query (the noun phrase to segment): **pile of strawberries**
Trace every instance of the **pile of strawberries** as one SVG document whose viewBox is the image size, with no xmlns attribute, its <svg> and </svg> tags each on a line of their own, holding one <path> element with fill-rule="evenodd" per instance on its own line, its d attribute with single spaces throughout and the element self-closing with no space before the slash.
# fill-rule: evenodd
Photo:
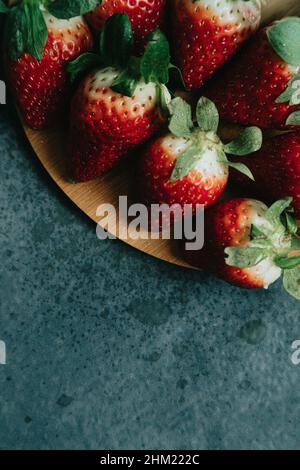
<svg viewBox="0 0 300 470">
<path fill-rule="evenodd" d="M 243 288 L 266 288 L 282 276 L 285 289 L 295 298 L 300 299 L 300 245 L 296 217 L 300 217 L 300 17 L 285 18 L 259 30 L 261 19 L 261 2 L 257 0 L 65 0 L 27 0 L 11 2 L 9 7 L 0 0 L 0 12 L 6 15 L 4 42 L 4 58 L 8 82 L 27 125 L 35 129 L 43 129 L 53 124 L 68 110 L 69 134 L 66 138 L 71 171 L 76 181 L 84 182 L 101 176 L 135 150 L 138 166 L 136 185 L 139 189 L 139 200 L 147 204 L 167 204 L 174 207 L 173 222 L 184 213 L 186 205 L 191 205 L 195 213 L 199 204 L 206 208 L 204 249 L 197 251 L 182 250 L 184 258 L 193 265 L 211 272 L 229 282 Z M 237 139 L 223 143 L 218 132 L 220 119 L 244 126 Z M 245 197 L 223 202 L 218 202 L 230 182 Z M 262 129 L 276 130 L 275 137 L 265 139 Z M 265 203 L 245 196 L 261 198 Z"/>
</svg>

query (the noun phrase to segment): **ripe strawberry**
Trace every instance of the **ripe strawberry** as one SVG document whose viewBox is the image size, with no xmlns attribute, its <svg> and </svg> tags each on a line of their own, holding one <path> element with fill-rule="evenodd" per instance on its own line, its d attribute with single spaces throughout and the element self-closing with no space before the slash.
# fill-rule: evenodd
<svg viewBox="0 0 300 470">
<path fill-rule="evenodd" d="M 156 29 L 162 27 L 163 23 L 166 0 L 136 0 L 133 2 L 130 0 L 102 0 L 101 5 L 97 7 L 94 11 L 86 15 L 86 19 L 96 33 L 100 32 L 108 18 L 117 13 L 123 13 L 127 14 L 131 22 L 133 30 L 135 42 L 138 51 L 142 51 L 147 43 L 146 36 Z"/>
<path fill-rule="evenodd" d="M 180 98 L 175 98 L 171 104 L 171 117 L 169 127 L 170 133 L 153 142 L 146 151 L 140 162 L 139 175 L 139 182 L 141 198 L 149 206 L 153 204 L 166 204 L 170 206 L 176 204 L 180 206 L 179 212 L 174 215 L 175 219 L 184 212 L 184 206 L 191 204 L 195 213 L 198 205 L 204 205 L 206 209 L 218 200 L 226 188 L 229 173 L 228 167 L 233 166 L 250 177 L 253 176 L 242 163 L 236 165 L 228 161 L 226 153 L 244 155 L 260 148 L 262 141 L 262 132 L 257 128 L 246 128 L 237 140 L 226 145 L 223 144 L 217 134 L 219 119 L 218 111 L 213 103 L 204 97 L 200 99 L 197 106 L 197 127 L 193 125 L 191 107 Z"/>
<path fill-rule="evenodd" d="M 153 83 L 146 84 L 142 81 L 138 81 L 135 93 L 131 98 L 113 90 L 112 86 L 117 76 L 117 70 L 111 67 L 89 73 L 73 98 L 71 109 L 71 130 L 69 150 L 71 157 L 74 178 L 78 181 L 88 181 L 101 175 L 117 164 L 131 149 L 149 139 L 158 129 L 163 122 L 160 110 L 156 87 Z"/>
<path fill-rule="evenodd" d="M 222 118 L 238 123 L 249 125 L 257 125 L 263 128 L 274 128 L 279 129 L 292 128 L 300 125 L 300 50 L 299 46 L 300 36 L 300 18 L 290 17 L 275 23 L 268 27 L 261 30 L 249 43 L 236 59 L 211 87 L 207 95 L 216 102 Z"/>
<path fill-rule="evenodd" d="M 173 48 L 176 65 L 181 69 L 186 86 L 191 90 L 196 90 L 202 87 L 209 78 L 236 53 L 241 44 L 246 41 L 253 32 L 258 28 L 261 17 L 261 5 L 255 0 L 229 0 L 225 1 L 213 0 L 173 0 L 172 9 L 173 33 Z"/>
<path fill-rule="evenodd" d="M 68 93 L 68 84 L 65 66 L 69 61 L 74 59 L 84 52 L 91 50 L 93 46 L 93 41 L 91 33 L 83 18 L 80 14 L 95 6 L 95 0 L 89 0 L 83 10 L 80 0 L 74 0 L 73 5 L 67 5 L 61 0 L 56 0 L 47 7 L 48 11 L 42 6 L 44 2 L 24 0 L 7 10 L 7 22 L 5 46 L 6 50 L 6 69 L 8 82 L 26 124 L 35 129 L 42 129 L 53 123 L 63 109 Z"/>
<path fill-rule="evenodd" d="M 203 249 L 198 251 L 189 251 L 185 243 L 184 248 L 184 257 L 190 264 L 207 271 L 238 287 L 250 289 L 257 288 L 267 288 L 283 274 L 283 283 L 287 291 L 296 298 L 300 299 L 300 262 L 299 239 L 296 234 L 298 226 L 289 211 L 291 198 L 286 198 L 278 201 L 268 209 L 262 202 L 249 199 L 236 199 L 218 204 L 212 208 L 206 213 L 205 224 L 205 244 Z"/>
<path fill-rule="evenodd" d="M 263 198 L 273 201 L 283 197 L 286 195 L 293 198 L 293 205 L 296 217 L 300 219 L 300 132 L 291 133 L 275 137 L 266 141 L 261 150 L 254 155 L 249 155 L 242 160 L 249 168 L 254 175 L 255 181 L 250 182 L 240 174 L 234 171 L 231 174 L 232 181 L 241 185 L 244 190 L 250 191 Z"/>
<path fill-rule="evenodd" d="M 84 55 L 68 68 L 72 73 L 80 71 L 82 63 L 84 67 L 92 66 L 93 70 L 82 82 L 73 99 L 71 109 L 71 122 L 69 142 L 69 150 L 73 173 L 76 180 L 85 181 L 98 177 L 117 164 L 131 150 L 145 142 L 161 127 L 165 120 L 162 114 L 161 107 L 165 100 L 170 100 L 170 95 L 165 85 L 169 79 L 170 54 L 168 42 L 162 33 L 158 30 L 154 32 L 142 58 L 130 57 L 133 37 L 130 22 L 126 14 L 116 14 L 108 20 L 101 35 L 100 43 L 101 47 L 100 56 L 88 54 Z M 97 61 L 102 65 L 95 69 Z"/>
</svg>

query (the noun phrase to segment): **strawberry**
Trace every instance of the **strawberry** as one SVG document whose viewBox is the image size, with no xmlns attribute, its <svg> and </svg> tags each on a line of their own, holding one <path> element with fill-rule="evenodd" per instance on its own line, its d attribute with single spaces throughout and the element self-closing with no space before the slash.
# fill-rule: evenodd
<svg viewBox="0 0 300 470">
<path fill-rule="evenodd" d="M 173 48 L 176 64 L 181 69 L 186 86 L 191 90 L 196 90 L 202 87 L 209 78 L 236 53 L 241 44 L 246 41 L 259 25 L 261 17 L 261 5 L 255 0 L 228 0 L 224 1 L 214 0 L 173 0 L 172 7 L 173 39 Z"/>
<path fill-rule="evenodd" d="M 216 102 L 222 118 L 234 122 L 249 125 L 257 125 L 262 128 L 270 128 L 283 129 L 299 127 L 300 123 L 300 18 L 290 17 L 277 22 L 268 27 L 261 30 L 248 44 L 239 56 L 217 80 L 208 92 L 208 96 Z"/>
<path fill-rule="evenodd" d="M 165 120 L 161 107 L 161 103 L 165 107 L 165 102 L 171 99 L 165 84 L 169 81 L 170 54 L 168 42 L 163 34 L 158 30 L 152 33 L 149 43 L 142 58 L 131 56 L 133 37 L 131 25 L 128 16 L 124 14 L 116 14 L 108 20 L 101 34 L 100 41 L 100 56 L 93 54 L 85 54 L 70 65 L 69 69 L 73 76 L 81 71 L 81 65 L 85 68 L 90 66 L 94 68 L 81 83 L 73 99 L 71 109 L 71 121 L 69 141 L 69 151 L 73 173 L 76 180 L 85 181 L 98 177 L 114 166 L 127 155 L 129 151 L 144 143 L 162 126 Z"/>
<path fill-rule="evenodd" d="M 232 181 L 241 185 L 244 189 L 271 201 L 284 197 L 286 195 L 293 198 L 293 205 L 296 217 L 300 219 L 300 131 L 274 137 L 266 141 L 261 150 L 254 155 L 250 155 L 244 158 L 243 161 L 251 171 L 255 178 L 255 182 L 243 177 L 241 174 L 234 171 L 231 174 Z"/>
<path fill-rule="evenodd" d="M 131 22 L 133 30 L 136 47 L 138 51 L 142 51 L 147 43 L 146 36 L 155 30 L 162 27 L 163 23 L 166 0 L 135 0 L 133 3 L 132 0 L 102 0 L 102 4 L 93 11 L 86 15 L 87 21 L 96 33 L 100 32 L 108 18 L 117 13 L 123 13 L 127 14 Z"/>
<path fill-rule="evenodd" d="M 192 205 L 194 213 L 198 205 L 203 205 L 207 208 L 216 202 L 224 192 L 228 179 L 228 167 L 233 166 L 251 178 L 251 174 L 242 163 L 236 165 L 228 160 L 226 153 L 242 155 L 258 150 L 262 142 L 262 134 L 259 128 L 251 128 L 245 129 L 237 140 L 224 146 L 217 134 L 219 119 L 218 111 L 211 101 L 203 97 L 199 101 L 197 107 L 197 126 L 193 124 L 191 107 L 182 98 L 175 98 L 171 104 L 171 117 L 169 125 L 170 132 L 151 143 L 140 161 L 139 174 L 139 183 L 141 199 L 148 205 L 155 204 L 179 205 L 178 213 L 174 217 L 181 216 L 185 205 Z"/>
<path fill-rule="evenodd" d="M 217 204 L 206 213 L 205 222 L 205 242 L 203 250 L 193 251 L 188 244 L 184 244 L 184 257 L 192 265 L 209 272 L 236 286 L 249 289 L 260 288 L 267 288 L 283 275 L 284 286 L 288 292 L 300 300 L 300 248 L 296 222 L 290 212 L 291 198 L 286 198 L 275 203 L 268 209 L 266 205 L 259 201 L 240 198 Z"/>
<path fill-rule="evenodd" d="M 20 111 L 27 125 L 36 129 L 42 129 L 52 124 L 64 107 L 68 91 L 68 76 L 65 70 L 65 66 L 69 61 L 74 59 L 84 52 L 92 49 L 93 41 L 91 33 L 81 14 L 94 7 L 100 0 L 89 0 L 82 8 L 80 0 L 73 0 L 73 4 L 67 4 L 62 0 L 57 0 L 47 4 L 47 11 L 43 6 L 45 2 L 28 0 L 24 0 L 6 10 L 7 20 L 5 39 L 7 79 Z"/>
</svg>

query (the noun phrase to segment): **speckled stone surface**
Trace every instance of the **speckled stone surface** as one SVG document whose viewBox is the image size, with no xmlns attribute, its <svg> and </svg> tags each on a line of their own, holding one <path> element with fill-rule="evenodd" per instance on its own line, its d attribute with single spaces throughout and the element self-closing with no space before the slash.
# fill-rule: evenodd
<svg viewBox="0 0 300 470">
<path fill-rule="evenodd" d="M 7 345 L 7 364 L 0 367 L 0 448 L 7 449 L 276 449 L 300 449 L 300 367 L 291 363 L 291 343 L 300 337 L 300 304 L 286 295 L 279 282 L 270 291 L 246 292 L 238 290 L 208 275 L 181 269 L 153 259 L 130 248 L 118 241 L 98 242 L 93 224 L 67 201 L 42 168 L 26 142 L 16 118 L 5 106 L 0 107 L 0 337 Z"/>
</svg>

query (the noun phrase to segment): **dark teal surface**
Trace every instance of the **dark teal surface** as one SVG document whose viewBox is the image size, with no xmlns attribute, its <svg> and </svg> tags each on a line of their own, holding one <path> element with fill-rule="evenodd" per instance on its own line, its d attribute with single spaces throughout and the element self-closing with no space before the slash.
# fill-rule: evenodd
<svg viewBox="0 0 300 470">
<path fill-rule="evenodd" d="M 236 289 L 208 275 L 181 269 L 150 258 L 117 241 L 100 242 L 96 237 L 95 226 L 68 201 L 50 180 L 26 142 L 17 120 L 5 106 L 0 106 L 0 337 L 7 345 L 7 365 L 0 365 L 0 447 L 4 449 L 272 449 L 300 449 L 300 367 L 291 363 L 291 343 L 300 337 L 300 304 L 285 294 L 279 282 L 268 291 L 248 292 Z"/>
</svg>

